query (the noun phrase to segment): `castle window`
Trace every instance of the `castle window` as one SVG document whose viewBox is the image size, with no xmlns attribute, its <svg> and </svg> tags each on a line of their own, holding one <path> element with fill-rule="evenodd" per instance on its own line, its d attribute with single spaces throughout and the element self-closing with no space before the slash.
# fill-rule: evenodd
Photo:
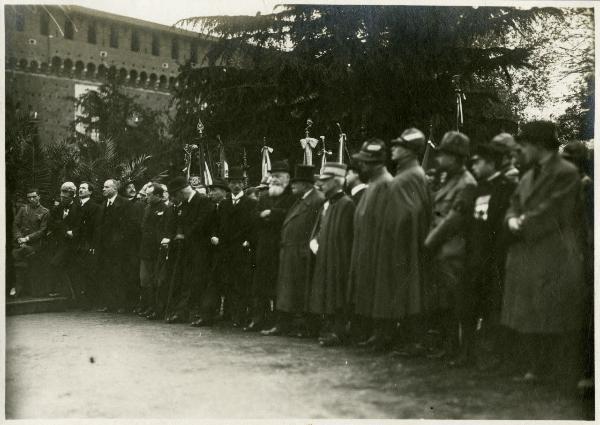
<svg viewBox="0 0 600 425">
<path fill-rule="evenodd" d="M 49 36 L 49 17 L 47 13 L 48 12 L 42 12 L 40 15 L 40 31 L 41 35 Z"/>
<path fill-rule="evenodd" d="M 64 38 L 68 39 L 73 40 L 74 36 L 74 26 L 72 22 L 68 19 L 65 21 L 64 30 Z"/>
<path fill-rule="evenodd" d="M 109 44 L 111 48 L 118 48 L 119 46 L 119 36 L 117 27 L 111 26 L 110 31 L 110 42 Z"/>
<path fill-rule="evenodd" d="M 157 56 L 161 55 L 160 54 L 160 44 L 159 37 L 157 34 L 153 34 L 152 37 L 152 42 L 151 51 L 152 55 Z"/>
<path fill-rule="evenodd" d="M 15 18 L 15 26 L 17 31 L 22 32 L 25 30 L 25 16 L 21 13 L 17 12 Z"/>
<path fill-rule="evenodd" d="M 131 50 L 137 52 L 140 50 L 140 46 L 139 33 L 137 30 L 132 30 L 131 37 Z"/>
<path fill-rule="evenodd" d="M 179 58 L 179 44 L 178 40 L 174 38 L 172 41 L 171 50 L 171 58 L 175 60 L 178 60 Z"/>
<path fill-rule="evenodd" d="M 88 27 L 87 39 L 88 43 L 95 44 L 97 43 L 97 37 L 96 24 L 94 23 L 90 23 Z"/>
</svg>

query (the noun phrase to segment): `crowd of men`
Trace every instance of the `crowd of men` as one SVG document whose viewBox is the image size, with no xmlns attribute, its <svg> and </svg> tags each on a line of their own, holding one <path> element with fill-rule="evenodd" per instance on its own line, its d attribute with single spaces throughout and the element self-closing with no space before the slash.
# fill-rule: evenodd
<svg viewBox="0 0 600 425">
<path fill-rule="evenodd" d="M 192 187 L 185 177 L 175 177 L 166 185 L 151 181 L 138 192 L 130 182 L 119 195 L 119 182 L 110 178 L 104 184 L 100 204 L 91 199 L 95 189 L 88 181 L 74 184 L 66 181 L 60 188 L 60 203 L 49 211 L 40 205 L 37 190 L 28 191 L 28 202 L 14 216 L 14 260 L 21 275 L 10 295 L 22 294 L 43 239 L 47 241 L 51 274 L 59 277 L 49 290 L 72 298 L 80 307 L 105 312 L 136 313 L 144 318 L 201 327 L 227 321 L 249 333 L 316 338 L 323 347 L 349 345 L 402 355 L 445 359 L 449 366 L 499 367 L 515 357 L 520 379 L 532 383 L 556 371 L 557 360 L 578 378 L 593 376 L 593 192 L 591 178 L 584 172 L 589 151 L 581 142 L 568 143 L 560 153 L 555 124 L 541 120 L 524 124 L 516 138 L 504 132 L 470 152 L 470 138 L 456 130 L 446 133 L 435 152 L 436 174 L 431 176 L 419 165 L 428 144 L 422 132 L 411 127 L 388 145 L 378 138 L 365 141 L 350 165 L 327 162 L 319 171 L 309 165 L 297 165 L 292 173 L 287 161 L 274 161 L 266 184 L 244 190 L 244 170 L 232 167 L 227 181 L 217 180 L 206 190 Z M 394 174 L 387 170 L 388 154 L 395 167 Z"/>
</svg>

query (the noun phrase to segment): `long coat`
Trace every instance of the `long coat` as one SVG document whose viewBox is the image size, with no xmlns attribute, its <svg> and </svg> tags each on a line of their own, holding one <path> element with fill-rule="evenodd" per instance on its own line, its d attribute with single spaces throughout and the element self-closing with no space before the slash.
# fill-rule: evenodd
<svg viewBox="0 0 600 425">
<path fill-rule="evenodd" d="M 501 323 L 522 333 L 557 333 L 581 329 L 584 290 L 582 245 L 577 227 L 582 213 L 576 207 L 581 188 L 577 168 L 555 154 L 541 167 L 538 177 L 534 181 L 534 170 L 530 169 L 523 177 L 514 194 L 506 218 L 523 217 L 522 227 L 517 238 L 509 248 L 507 257 L 505 289 Z"/>
<path fill-rule="evenodd" d="M 321 207 L 318 221 L 311 237 L 317 240 L 318 244 L 309 300 L 309 312 L 317 314 L 335 314 L 346 305 L 346 297 L 353 233 L 353 223 L 355 208 L 353 200 L 341 191 L 328 200 L 327 208 Z"/>
<path fill-rule="evenodd" d="M 297 200 L 288 213 L 283 223 L 281 233 L 281 244 L 279 270 L 277 287 L 276 302 L 277 309 L 281 311 L 295 313 L 307 311 L 307 304 L 308 290 L 312 276 L 311 272 L 313 256 L 309 248 L 310 237 L 317 218 L 320 208 L 324 201 L 323 193 L 312 188 L 305 198 Z"/>
<path fill-rule="evenodd" d="M 371 317 L 379 319 L 400 319 L 408 315 L 421 314 L 424 309 L 425 273 L 426 264 L 423 245 L 430 226 L 432 200 L 425 173 L 415 160 L 404 166 L 394 178 L 390 185 L 387 207 L 381 213 L 382 226 L 377 254 L 377 265 L 371 277 L 374 295 Z"/>
<path fill-rule="evenodd" d="M 281 227 L 288 211 L 297 199 L 288 185 L 281 196 L 271 197 L 265 192 L 259 199 L 255 212 L 256 246 L 256 253 L 255 260 L 256 266 L 253 277 L 252 294 L 258 298 L 275 298 L 278 271 L 279 267 L 279 255 L 281 235 Z M 271 214 L 265 218 L 260 218 L 260 213 L 265 210 L 270 210 Z"/>
<path fill-rule="evenodd" d="M 80 235 L 81 217 L 81 210 L 77 202 L 74 201 L 66 208 L 61 205 L 53 207 L 50 213 L 48 224 L 48 229 L 52 256 L 50 260 L 51 265 L 64 267 L 71 265 L 73 262 Z M 71 232 L 72 236 L 68 236 L 66 232 Z M 66 209 L 68 212 L 66 216 L 63 213 Z"/>
<path fill-rule="evenodd" d="M 379 236 L 382 230 L 383 222 L 381 218 L 382 212 L 386 210 L 389 199 L 390 183 L 394 177 L 383 167 L 370 181 L 356 209 L 354 217 L 354 233 L 349 276 L 348 293 L 349 302 L 355 306 L 355 312 L 360 315 L 367 316 L 371 314 L 374 300 L 373 285 L 373 275 L 379 262 L 378 253 Z"/>
</svg>

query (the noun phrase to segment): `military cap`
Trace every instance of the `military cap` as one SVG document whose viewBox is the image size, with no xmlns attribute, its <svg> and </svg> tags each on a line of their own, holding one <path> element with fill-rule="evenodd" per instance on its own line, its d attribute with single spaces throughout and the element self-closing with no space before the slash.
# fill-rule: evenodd
<svg viewBox="0 0 600 425">
<path fill-rule="evenodd" d="M 439 146 L 437 149 L 439 152 L 451 154 L 459 157 L 466 158 L 469 156 L 469 149 L 470 139 L 464 134 L 460 132 L 456 131 L 450 131 L 445 133 Z"/>
<path fill-rule="evenodd" d="M 548 121 L 544 121 L 534 121 L 526 123 L 522 125 L 520 131 L 515 138 L 518 143 L 529 143 L 535 145 L 537 145 L 550 150 L 556 150 L 559 146 L 557 129 L 554 123 Z"/>
<path fill-rule="evenodd" d="M 419 153 L 423 151 L 425 147 L 426 139 L 425 135 L 417 128 L 409 128 L 402 133 L 398 138 L 391 140 L 391 146 L 399 145 L 408 149 L 414 152 Z"/>
<path fill-rule="evenodd" d="M 329 162 L 324 164 L 320 171 L 319 180 L 326 180 L 333 177 L 340 177 L 344 178 L 346 175 L 347 165 L 333 162 Z"/>
<path fill-rule="evenodd" d="M 242 167 L 232 167 L 229 171 L 228 179 L 231 181 L 232 180 L 243 180 L 244 178 L 244 173 Z"/>
<path fill-rule="evenodd" d="M 173 195 L 178 191 L 185 188 L 185 187 L 189 186 L 189 184 L 187 180 L 184 176 L 177 176 L 168 183 L 167 187 L 170 194 Z"/>
<path fill-rule="evenodd" d="M 314 167 L 311 165 L 300 165 L 295 165 L 295 172 L 293 178 L 289 181 L 294 182 L 302 181 L 305 182 L 314 183 L 315 179 L 314 175 L 315 171 Z"/>
<path fill-rule="evenodd" d="M 224 179 L 219 178 L 215 178 L 212 183 L 208 187 L 209 189 L 218 188 L 224 189 L 226 191 L 230 191 L 230 189 L 227 183 Z"/>
<path fill-rule="evenodd" d="M 381 163 L 385 162 L 386 158 L 386 150 L 385 143 L 379 139 L 373 138 L 363 143 L 359 152 L 353 155 L 352 158 L 359 161 Z"/>
<path fill-rule="evenodd" d="M 271 173 L 281 172 L 290 173 L 290 170 L 289 165 L 287 160 L 282 160 L 280 161 L 275 161 L 273 162 L 270 170 L 267 170 Z"/>
<path fill-rule="evenodd" d="M 503 132 L 493 137 L 490 143 L 501 150 L 504 154 L 508 154 L 512 151 L 517 148 L 517 144 L 514 138 L 511 134 Z"/>
</svg>

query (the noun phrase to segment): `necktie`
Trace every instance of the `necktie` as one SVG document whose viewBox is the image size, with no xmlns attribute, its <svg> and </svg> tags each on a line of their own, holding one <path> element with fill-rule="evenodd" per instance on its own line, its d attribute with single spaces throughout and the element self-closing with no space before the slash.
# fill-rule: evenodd
<svg viewBox="0 0 600 425">
<path fill-rule="evenodd" d="M 67 217 L 69 213 L 69 208 L 64 208 L 63 213 L 63 219 Z"/>
</svg>

